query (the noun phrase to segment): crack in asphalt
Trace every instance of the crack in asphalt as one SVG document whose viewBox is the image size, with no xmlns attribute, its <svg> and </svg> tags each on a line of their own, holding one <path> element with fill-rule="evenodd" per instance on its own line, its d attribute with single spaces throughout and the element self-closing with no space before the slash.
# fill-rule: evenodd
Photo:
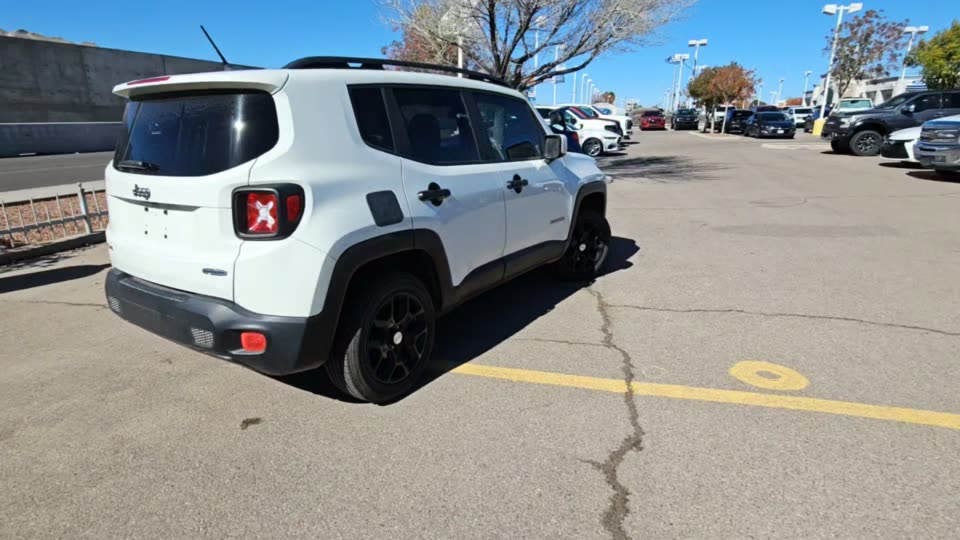
<svg viewBox="0 0 960 540">
<path fill-rule="evenodd" d="M 601 347 L 608 348 L 604 344 L 592 342 L 575 341 L 544 338 L 513 338 L 518 341 L 526 341 L 544 343 L 548 343 L 569 345 L 584 346 Z"/>
<path fill-rule="evenodd" d="M 862 319 L 851 317 L 797 313 L 781 312 L 767 312 L 753 311 L 736 308 L 697 308 L 685 309 L 630 305 L 624 304 L 608 304 L 606 307 L 631 309 L 643 311 L 670 313 L 690 313 L 741 314 L 777 318 L 795 318 L 849 322 L 874 326 L 927 332 L 952 337 L 960 337 L 960 332 L 944 330 L 927 327 Z"/>
<path fill-rule="evenodd" d="M 107 305 L 102 304 L 59 301 L 31 300 L 15 300 L 11 303 L 30 304 L 55 305 L 63 305 L 77 307 L 92 307 L 100 309 L 107 309 Z"/>
<path fill-rule="evenodd" d="M 611 319 L 606 308 L 612 307 L 607 303 L 600 292 L 588 288 L 587 291 L 597 299 L 599 313 L 602 320 L 603 346 L 618 353 L 622 360 L 621 366 L 626 390 L 623 395 L 626 410 L 631 430 L 615 449 L 611 451 L 603 462 L 587 461 L 595 468 L 603 474 L 606 482 L 614 493 L 610 496 L 608 508 L 601 517 L 601 524 L 611 535 L 615 539 L 620 540 L 629 538 L 624 527 L 624 521 L 629 512 L 628 506 L 630 491 L 619 479 L 619 468 L 629 453 L 642 451 L 644 432 L 639 423 L 639 415 L 632 383 L 635 379 L 635 367 L 628 352 L 614 342 L 611 327 Z"/>
</svg>

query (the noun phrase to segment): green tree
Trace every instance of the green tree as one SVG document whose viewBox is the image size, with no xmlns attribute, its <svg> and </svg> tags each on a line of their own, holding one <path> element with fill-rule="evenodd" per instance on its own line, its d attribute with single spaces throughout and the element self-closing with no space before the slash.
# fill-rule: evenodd
<svg viewBox="0 0 960 540">
<path fill-rule="evenodd" d="M 960 88 L 960 22 L 954 20 L 950 28 L 941 31 L 929 40 L 921 41 L 907 59 L 907 66 L 922 66 L 922 74 L 927 87 L 934 89 L 955 89 Z"/>
<path fill-rule="evenodd" d="M 841 98 L 855 80 L 874 78 L 887 75 L 899 65 L 900 52 L 903 48 L 905 37 L 902 30 L 908 21 L 892 22 L 885 17 L 882 10 L 868 10 L 859 15 L 848 19 L 841 27 L 837 43 L 836 54 L 830 71 L 837 90 L 837 98 Z M 825 54 L 830 53 L 834 38 L 833 31 L 826 38 Z"/>
<path fill-rule="evenodd" d="M 616 100 L 616 95 L 613 91 L 608 91 L 600 94 L 598 98 L 600 102 L 614 104 Z"/>
</svg>

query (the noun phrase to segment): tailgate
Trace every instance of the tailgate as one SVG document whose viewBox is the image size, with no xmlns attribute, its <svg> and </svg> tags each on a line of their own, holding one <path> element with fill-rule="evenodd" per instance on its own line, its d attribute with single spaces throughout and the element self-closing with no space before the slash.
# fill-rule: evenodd
<svg viewBox="0 0 960 540">
<path fill-rule="evenodd" d="M 248 184 L 250 171 L 256 159 L 276 145 L 279 134 L 274 97 L 267 91 L 247 88 L 183 89 L 171 93 L 169 85 L 163 88 L 161 93 L 144 92 L 131 99 L 124 112 L 124 129 L 113 161 L 107 168 L 105 176 L 110 214 L 107 236 L 112 263 L 118 269 L 141 279 L 171 288 L 233 301 L 233 270 L 242 242 L 233 229 L 232 190 Z"/>
</svg>

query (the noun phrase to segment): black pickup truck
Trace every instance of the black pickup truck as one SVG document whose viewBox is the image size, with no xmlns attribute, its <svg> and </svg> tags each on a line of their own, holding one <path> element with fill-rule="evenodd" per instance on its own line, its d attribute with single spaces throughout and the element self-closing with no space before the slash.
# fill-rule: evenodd
<svg viewBox="0 0 960 540">
<path fill-rule="evenodd" d="M 920 125 L 925 121 L 951 115 L 960 114 L 960 90 L 942 91 L 909 92 L 899 95 L 872 109 L 849 113 L 834 112 L 828 117 L 822 132 L 822 137 L 829 139 L 833 150 L 839 153 L 850 152 L 859 156 L 873 156 L 880 152 L 885 136 L 897 130 Z"/>
</svg>

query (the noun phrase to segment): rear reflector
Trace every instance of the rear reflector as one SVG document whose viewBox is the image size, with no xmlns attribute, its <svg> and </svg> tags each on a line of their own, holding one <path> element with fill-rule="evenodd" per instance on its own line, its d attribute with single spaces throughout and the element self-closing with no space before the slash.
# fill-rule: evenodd
<svg viewBox="0 0 960 540">
<path fill-rule="evenodd" d="M 166 81 L 170 79 L 170 76 L 160 76 L 156 77 L 141 79 L 127 82 L 126 85 L 129 86 L 133 85 L 146 84 Z"/>
<path fill-rule="evenodd" d="M 240 336 L 242 349 L 246 352 L 256 353 L 265 351 L 267 347 L 267 340 L 264 334 L 257 332 L 242 332 Z"/>
<path fill-rule="evenodd" d="M 287 211 L 286 216 L 287 221 L 291 222 L 295 222 L 299 219 L 303 206 L 303 196 L 297 194 L 287 196 L 285 202 Z"/>
</svg>

